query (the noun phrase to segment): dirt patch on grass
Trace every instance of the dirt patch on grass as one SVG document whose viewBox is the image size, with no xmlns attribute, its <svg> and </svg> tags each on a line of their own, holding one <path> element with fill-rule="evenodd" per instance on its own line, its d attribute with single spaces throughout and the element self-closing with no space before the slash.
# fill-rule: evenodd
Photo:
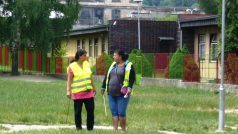
<svg viewBox="0 0 238 134">
<path fill-rule="evenodd" d="M 219 112 L 219 109 L 205 109 L 197 108 L 196 111 L 209 112 Z M 238 109 L 225 109 L 225 113 L 228 114 L 238 114 Z"/>
<path fill-rule="evenodd" d="M 230 114 L 238 114 L 238 109 L 227 109 L 226 108 L 225 113 Z"/>
</svg>

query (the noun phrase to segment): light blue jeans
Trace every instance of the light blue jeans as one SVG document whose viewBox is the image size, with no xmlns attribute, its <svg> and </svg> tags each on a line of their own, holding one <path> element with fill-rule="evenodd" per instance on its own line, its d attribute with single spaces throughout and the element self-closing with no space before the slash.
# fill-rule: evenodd
<svg viewBox="0 0 238 134">
<path fill-rule="evenodd" d="M 129 96 L 126 98 L 125 98 L 122 96 L 116 96 L 108 95 L 109 106 L 113 117 L 126 117 L 126 112 L 127 108 L 130 98 L 130 96 Z"/>
</svg>

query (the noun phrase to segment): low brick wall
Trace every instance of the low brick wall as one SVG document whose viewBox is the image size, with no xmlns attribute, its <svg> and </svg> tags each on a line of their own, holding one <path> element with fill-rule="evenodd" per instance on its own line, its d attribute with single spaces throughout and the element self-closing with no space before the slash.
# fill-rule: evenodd
<svg viewBox="0 0 238 134">
<path fill-rule="evenodd" d="M 146 86 L 149 85 L 153 86 L 152 85 L 164 87 L 173 87 L 186 88 L 190 88 L 206 90 L 217 91 L 215 90 L 219 91 L 220 84 L 208 83 L 189 82 L 184 82 L 181 80 L 174 79 L 170 79 L 152 78 L 147 78 L 143 77 L 140 82 L 140 85 Z M 226 92 L 238 94 L 238 85 L 224 84 L 224 87 Z"/>
<path fill-rule="evenodd" d="M 204 90 L 219 91 L 220 84 L 208 83 L 189 82 L 184 82 L 181 80 L 175 79 L 171 79 L 153 78 L 149 78 L 143 77 L 140 82 L 140 85 L 145 86 L 154 86 L 167 87 L 171 87 L 188 88 L 200 89 Z M 238 85 L 224 84 L 224 87 L 226 92 L 238 94 Z M 98 81 L 103 81 L 103 80 L 105 76 L 99 75 L 94 75 L 93 78 Z M 54 75 L 52 76 L 57 77 L 63 79 L 67 79 L 67 75 Z"/>
</svg>

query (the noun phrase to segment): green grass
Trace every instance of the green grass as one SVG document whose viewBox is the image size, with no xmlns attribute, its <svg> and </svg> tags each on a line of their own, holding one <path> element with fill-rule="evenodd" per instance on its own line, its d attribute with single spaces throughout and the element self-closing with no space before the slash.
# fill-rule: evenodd
<svg viewBox="0 0 238 134">
<path fill-rule="evenodd" d="M 219 94 L 216 92 L 211 92 L 203 90 L 189 89 L 165 88 L 149 86 L 140 86 L 136 85 L 134 94 L 131 98 L 127 113 L 128 123 L 127 121 L 128 133 L 132 134 L 135 133 L 158 133 L 158 130 L 175 131 L 183 133 L 195 134 L 199 133 L 200 134 L 214 133 L 218 127 L 218 108 Z M 59 81 L 48 83 L 39 83 L 19 81 L 14 80 L 0 79 L 0 123 L 27 124 L 74 124 L 73 113 L 73 104 L 71 100 L 70 105 L 70 111 L 68 121 L 66 123 L 67 113 L 67 109 L 69 101 L 65 95 L 66 81 Z M 105 117 L 103 105 L 103 100 L 100 94 L 100 83 L 98 81 L 96 84 L 98 92 L 95 98 L 95 125 L 111 125 L 111 116 Z M 226 99 L 225 101 L 226 109 L 238 109 L 238 97 L 232 94 L 226 94 Z M 76 133 L 76 131 L 72 129 L 62 129 L 58 130 L 53 130 L 21 132 L 25 134 L 45 133 L 47 134 L 60 133 Z M 225 124 L 228 126 L 237 126 L 238 122 L 238 114 L 226 114 L 225 119 Z M 92 133 L 101 134 L 112 133 L 112 131 L 102 130 L 96 130 Z M 237 130 L 226 128 L 227 133 L 236 133 Z M 83 109 L 83 122 L 85 125 L 85 109 Z M 109 108 L 107 108 L 107 112 L 110 113 Z M 83 130 L 84 133 L 89 133 L 85 130 Z"/>
</svg>

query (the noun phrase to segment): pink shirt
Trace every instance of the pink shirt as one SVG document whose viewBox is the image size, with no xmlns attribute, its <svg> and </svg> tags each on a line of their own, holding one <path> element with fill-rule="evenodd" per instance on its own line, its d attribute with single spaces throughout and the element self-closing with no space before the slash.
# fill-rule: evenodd
<svg viewBox="0 0 238 134">
<path fill-rule="evenodd" d="M 86 91 L 77 93 L 72 93 L 71 97 L 73 100 L 82 99 L 86 99 L 94 97 L 94 93 L 93 90 L 88 90 L 90 91 Z M 73 72 L 71 68 L 69 66 L 68 72 L 68 76 L 73 77 Z"/>
</svg>

